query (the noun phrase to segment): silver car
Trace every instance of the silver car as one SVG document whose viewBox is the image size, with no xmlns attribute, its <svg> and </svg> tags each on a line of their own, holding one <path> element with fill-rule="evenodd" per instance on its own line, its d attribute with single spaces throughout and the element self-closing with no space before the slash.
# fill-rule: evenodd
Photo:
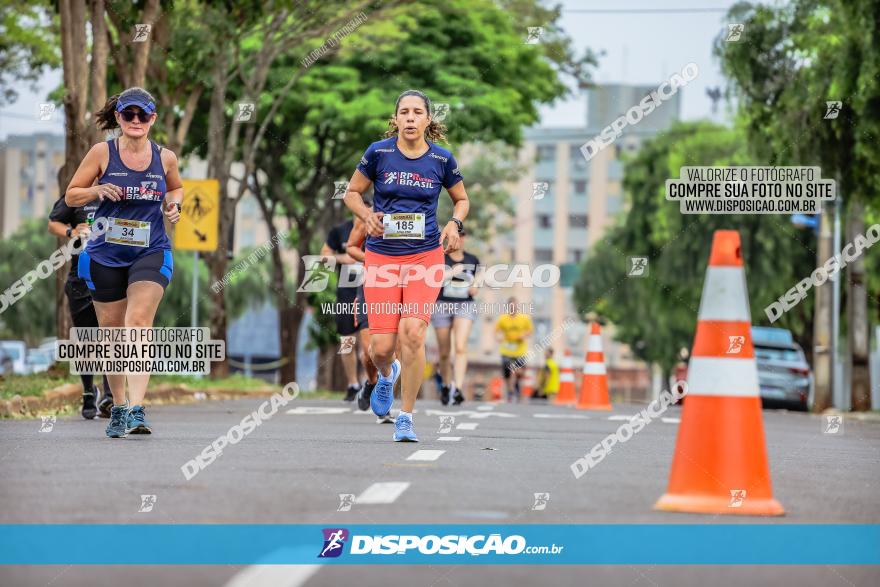
<svg viewBox="0 0 880 587">
<path fill-rule="evenodd" d="M 762 327 L 752 327 L 752 336 L 762 403 L 766 407 L 781 407 L 802 411 L 807 411 L 813 381 L 812 372 L 802 349 L 793 339 L 791 332 L 785 329 Z"/>
</svg>

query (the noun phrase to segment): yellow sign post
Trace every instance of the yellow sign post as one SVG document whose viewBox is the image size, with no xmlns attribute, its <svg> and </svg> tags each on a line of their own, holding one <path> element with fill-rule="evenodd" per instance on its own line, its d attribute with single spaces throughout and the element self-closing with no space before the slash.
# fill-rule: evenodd
<svg viewBox="0 0 880 587">
<path fill-rule="evenodd" d="M 219 213 L 219 182 L 215 179 L 191 180 L 183 179 L 184 195 L 181 207 L 181 217 L 174 230 L 174 249 L 208 252 L 214 252 L 218 246 Z"/>
</svg>

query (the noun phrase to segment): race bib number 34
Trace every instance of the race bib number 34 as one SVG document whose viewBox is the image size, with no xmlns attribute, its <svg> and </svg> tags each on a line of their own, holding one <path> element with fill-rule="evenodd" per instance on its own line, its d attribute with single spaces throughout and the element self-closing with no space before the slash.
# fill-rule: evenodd
<svg viewBox="0 0 880 587">
<path fill-rule="evenodd" d="M 144 221 L 113 218 L 108 218 L 108 228 L 105 239 L 106 242 L 111 243 L 128 246 L 145 247 L 149 246 L 150 240 L 150 222 Z"/>
<path fill-rule="evenodd" d="M 425 239 L 425 213 L 394 213 L 390 214 L 386 213 L 383 217 L 384 234 L 382 239 Z"/>
</svg>

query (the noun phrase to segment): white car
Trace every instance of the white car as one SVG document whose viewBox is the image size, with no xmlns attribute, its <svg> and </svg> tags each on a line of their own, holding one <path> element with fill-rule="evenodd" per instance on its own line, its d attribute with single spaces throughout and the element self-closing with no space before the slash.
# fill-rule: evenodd
<svg viewBox="0 0 880 587">
<path fill-rule="evenodd" d="M 13 373 L 19 375 L 24 375 L 28 374 L 27 353 L 27 346 L 24 341 L 16 340 L 6 340 L 0 341 L 0 345 L 12 363 L 13 369 Z"/>
</svg>

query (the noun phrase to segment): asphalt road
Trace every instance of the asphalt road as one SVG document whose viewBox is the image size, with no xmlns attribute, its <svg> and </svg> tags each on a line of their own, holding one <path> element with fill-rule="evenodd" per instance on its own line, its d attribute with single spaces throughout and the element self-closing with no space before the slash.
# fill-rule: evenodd
<svg viewBox="0 0 880 587">
<path fill-rule="evenodd" d="M 102 432 L 107 420 L 58 419 L 48 432 L 39 420 L 0 422 L 0 523 L 273 523 L 338 525 L 388 523 L 755 523 L 880 523 L 880 422 L 846 420 L 842 434 L 822 434 L 823 420 L 814 415 L 766 411 L 764 421 L 775 496 L 787 510 L 786 517 L 769 519 L 661 513 L 650 508 L 666 488 L 679 413 L 674 407 L 612 453 L 580 480 L 574 478 L 568 466 L 643 406 L 617 405 L 613 413 L 587 413 L 545 405 L 474 405 L 444 408 L 434 401 L 420 402 L 414 419 L 421 443 L 391 443 L 392 426 L 375 424 L 375 417 L 340 401 L 295 400 L 187 482 L 179 468 L 265 400 L 256 399 L 153 407 L 147 411 L 155 434 L 110 441 Z M 462 567 L 437 565 L 421 567 L 115 567 L 93 566 L 0 567 L 0 585 L 113 585 L 123 576 L 126 585 L 302 585 L 483 585 L 493 580 L 510 585 L 708 585 L 874 585 L 880 582 L 880 570 L 872 567 L 734 567 L 700 566 Z M 357 496 L 350 511 L 340 511 L 340 493 Z M 142 513 L 142 495 L 156 495 L 152 511 Z M 544 510 L 535 509 L 535 493 L 550 493 Z M 455 417 L 449 432 L 439 432 L 444 415 Z"/>
</svg>

